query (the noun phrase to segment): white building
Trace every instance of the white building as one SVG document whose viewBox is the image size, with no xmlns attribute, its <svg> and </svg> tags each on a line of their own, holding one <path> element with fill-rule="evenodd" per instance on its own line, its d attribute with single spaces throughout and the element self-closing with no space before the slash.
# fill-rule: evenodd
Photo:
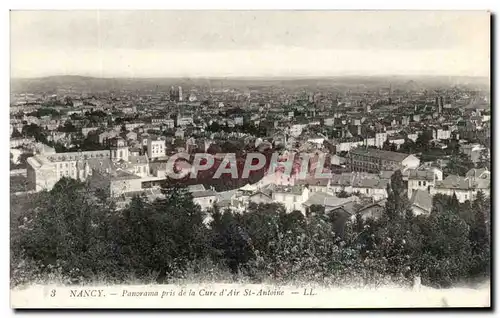
<svg viewBox="0 0 500 318">
<path fill-rule="evenodd" d="M 165 157 L 166 155 L 166 147 L 165 140 L 162 138 L 155 137 L 151 136 L 147 139 L 147 153 L 149 158 L 151 159 Z"/>
<path fill-rule="evenodd" d="M 451 132 L 453 132 L 449 129 L 438 128 L 434 128 L 432 129 L 433 139 L 440 140 L 446 140 L 451 139 Z"/>
<path fill-rule="evenodd" d="M 475 200 L 478 192 L 481 191 L 486 195 L 484 196 L 489 196 L 490 192 L 491 180 L 485 177 L 486 178 L 463 177 L 454 175 L 450 175 L 443 180 L 436 182 L 435 186 L 432 188 L 430 190 L 431 195 L 441 194 L 451 196 L 455 194 L 459 202 L 464 203 L 462 202 Z"/>
<path fill-rule="evenodd" d="M 218 200 L 218 194 L 212 189 L 206 190 L 202 184 L 197 184 L 199 185 L 189 186 L 188 190 L 191 194 L 193 198 L 193 202 L 201 207 L 202 210 L 206 210 L 211 208 Z"/>
<path fill-rule="evenodd" d="M 272 193 L 272 197 L 273 201 L 283 204 L 287 212 L 291 212 L 295 210 L 298 210 L 305 214 L 305 209 L 303 204 L 309 197 L 309 190 L 307 187 L 299 186 L 275 186 Z"/>
<path fill-rule="evenodd" d="M 443 181 L 443 171 L 435 167 L 430 168 L 409 169 L 403 172 L 403 178 L 407 177 L 408 183 L 408 198 L 411 199 L 414 192 L 418 190 L 427 191 L 435 186 L 436 181 Z"/>
</svg>

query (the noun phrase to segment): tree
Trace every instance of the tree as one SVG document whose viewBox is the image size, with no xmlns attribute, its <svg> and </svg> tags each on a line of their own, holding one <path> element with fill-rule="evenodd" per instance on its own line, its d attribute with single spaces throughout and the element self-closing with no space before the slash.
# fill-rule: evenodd
<svg viewBox="0 0 500 318">
<path fill-rule="evenodd" d="M 64 124 L 64 126 L 58 128 L 58 131 L 62 132 L 71 133 L 77 132 L 77 128 L 74 126 L 72 122 L 68 120 Z"/>
<path fill-rule="evenodd" d="M 406 212 L 409 206 L 409 202 L 406 193 L 406 188 L 403 180 L 401 171 L 397 170 L 391 177 L 391 182 L 387 185 L 386 189 L 388 196 L 385 209 L 388 220 L 393 220 L 403 216 Z"/>
<path fill-rule="evenodd" d="M 382 149 L 388 151 L 392 150 L 391 149 L 391 144 L 387 138 L 386 140 L 383 144 Z"/>
<path fill-rule="evenodd" d="M 466 154 L 462 153 L 458 153 L 458 154 L 451 156 L 449 161 L 445 168 L 443 169 L 445 174 L 448 175 L 454 175 L 465 176 L 467 172 L 475 166 L 473 162 L 471 160 Z"/>
<path fill-rule="evenodd" d="M 337 195 L 337 197 L 342 198 L 346 198 L 352 196 L 343 189 L 335 195 Z"/>
<path fill-rule="evenodd" d="M 422 223 L 420 228 L 424 236 L 423 241 L 423 252 L 417 264 L 422 274 L 424 280 L 429 284 L 444 287 L 448 287 L 459 280 L 466 276 L 469 270 L 471 255 L 471 247 L 469 241 L 469 228 L 465 221 L 461 219 L 459 215 L 447 209 L 441 211 L 434 208 L 430 216 Z"/>
<path fill-rule="evenodd" d="M 407 153 L 411 154 L 416 152 L 416 145 L 414 141 L 408 138 L 406 138 L 404 143 L 401 146 L 399 150 L 400 152 Z"/>
<path fill-rule="evenodd" d="M 210 225 L 212 229 L 212 243 L 215 250 L 215 261 L 224 263 L 230 269 L 233 274 L 238 274 L 241 268 L 245 266 L 254 255 L 254 251 L 251 239 L 241 225 L 238 219 L 229 211 L 224 211 L 222 214 L 218 209 L 214 209 L 212 216 L 212 221 Z"/>
<path fill-rule="evenodd" d="M 88 187 L 84 184 L 72 179 L 62 178 L 53 188 L 50 192 L 41 193 L 32 210 L 26 214 L 26 229 L 20 244 L 21 249 L 26 256 L 43 265 L 43 270 L 48 271 L 52 269 L 59 270 L 67 277 L 79 280 L 83 278 L 89 278 L 107 269 L 114 270 L 109 262 L 113 262 L 112 258 L 106 255 L 111 251 L 103 240 L 103 219 L 108 214 L 94 203 L 93 195 L 88 191 Z"/>
<path fill-rule="evenodd" d="M 477 165 L 478 168 L 485 168 L 489 170 L 491 169 L 491 163 L 490 158 L 489 151 L 487 148 L 483 148 L 480 152 L 479 159 Z"/>
<path fill-rule="evenodd" d="M 24 136 L 16 129 L 18 128 L 14 128 L 12 134 L 11 133 L 11 138 L 20 138 Z"/>
<path fill-rule="evenodd" d="M 491 207 L 489 203 L 485 197 L 483 192 L 479 191 L 476 198 L 472 204 L 472 213 L 473 217 L 470 229 L 470 241 L 473 255 L 472 259 L 471 274 L 475 276 L 488 274 L 490 269 L 490 241 L 488 225 L 489 227 L 489 215 Z"/>
<path fill-rule="evenodd" d="M 432 131 L 430 130 L 425 130 L 425 131 L 418 135 L 417 139 L 415 143 L 418 151 L 420 152 L 424 152 L 428 150 L 430 145 L 430 142 L 433 138 Z"/>
</svg>

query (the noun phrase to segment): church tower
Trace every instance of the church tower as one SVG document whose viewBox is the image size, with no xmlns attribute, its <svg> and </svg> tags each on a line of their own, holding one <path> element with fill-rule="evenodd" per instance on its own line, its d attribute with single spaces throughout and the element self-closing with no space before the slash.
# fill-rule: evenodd
<svg viewBox="0 0 500 318">
<path fill-rule="evenodd" d="M 128 162 L 129 158 L 129 150 L 127 145 L 124 139 L 119 137 L 118 137 L 111 139 L 111 159 L 114 161 L 124 160 L 124 161 Z"/>
</svg>

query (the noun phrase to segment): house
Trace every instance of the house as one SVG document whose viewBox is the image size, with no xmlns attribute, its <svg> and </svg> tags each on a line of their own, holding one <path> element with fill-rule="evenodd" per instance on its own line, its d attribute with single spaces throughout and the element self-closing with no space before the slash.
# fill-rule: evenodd
<svg viewBox="0 0 500 318">
<path fill-rule="evenodd" d="M 388 137 L 388 139 L 389 143 L 394 144 L 396 145 L 396 149 L 399 149 L 405 142 L 405 136 L 398 134 Z"/>
<path fill-rule="evenodd" d="M 429 192 L 429 191 L 417 189 L 417 190 L 413 191 L 413 193 L 410 199 L 411 208 L 415 216 L 420 215 L 428 215 L 431 213 L 432 207 L 432 197 Z"/>
<path fill-rule="evenodd" d="M 290 135 L 294 137 L 297 137 L 301 135 L 303 130 L 307 125 L 308 124 L 292 124 L 289 130 Z"/>
<path fill-rule="evenodd" d="M 435 167 L 427 168 L 423 167 L 418 169 L 408 169 L 403 172 L 403 180 L 407 178 L 408 188 L 408 198 L 410 199 L 415 191 L 418 190 L 428 191 L 430 188 L 434 187 L 436 181 L 441 181 L 443 178 L 443 172 L 439 169 Z"/>
<path fill-rule="evenodd" d="M 490 194 L 491 179 L 487 179 L 468 177 L 463 177 L 454 175 L 450 175 L 441 181 L 437 181 L 434 187 L 430 189 L 431 195 L 440 194 L 451 196 L 456 195 L 458 201 L 462 203 L 466 201 L 470 201 L 475 200 L 478 192 L 481 191 L 488 197 Z"/>
<path fill-rule="evenodd" d="M 466 177 L 468 177 L 476 179 L 490 179 L 491 177 L 491 172 L 487 170 L 489 169 L 484 168 L 480 169 L 473 168 L 466 173 Z"/>
<path fill-rule="evenodd" d="M 282 186 L 276 185 L 272 193 L 272 197 L 273 201 L 278 202 L 284 205 L 287 212 L 291 212 L 295 210 L 299 210 L 305 214 L 305 210 L 303 204 L 309 197 L 309 189 L 306 187 L 298 185 L 292 186 Z"/>
<path fill-rule="evenodd" d="M 150 136 L 149 137 L 147 141 L 147 151 L 148 157 L 152 159 L 159 158 L 164 158 L 166 155 L 166 144 L 165 139 L 164 137 Z"/>
<path fill-rule="evenodd" d="M 357 197 L 353 196 L 345 198 L 340 198 L 335 195 L 330 194 L 321 192 L 312 193 L 306 201 L 302 203 L 303 207 L 303 210 L 308 211 L 312 206 L 317 205 L 325 207 L 325 212 L 331 211 L 339 207 L 344 206 L 349 203 L 357 202 L 359 200 Z"/>
<path fill-rule="evenodd" d="M 379 219 L 385 212 L 385 205 L 388 199 L 384 199 L 364 206 L 358 209 L 356 213 L 361 215 L 361 218 L 365 221 L 368 219 Z"/>
<path fill-rule="evenodd" d="M 390 183 L 390 178 L 383 178 L 379 175 L 366 173 L 352 172 L 347 173 L 336 174 L 331 177 L 330 187 L 334 193 L 338 193 L 344 191 L 349 194 L 354 194 L 358 193 L 364 197 L 368 197 L 375 201 L 387 198 L 386 186 Z"/>
<path fill-rule="evenodd" d="M 324 211 L 329 214 L 331 221 L 332 219 L 334 232 L 337 237 L 343 238 L 345 234 L 345 227 L 348 221 L 353 219 L 354 214 L 354 205 L 355 203 L 351 201 L 341 206 L 336 207 L 331 209 Z"/>
<path fill-rule="evenodd" d="M 211 208 L 218 200 L 218 194 L 212 189 L 206 190 L 202 184 L 193 185 L 188 187 L 188 192 L 190 192 L 193 198 L 193 202 L 201 207 L 202 210 L 206 210 Z"/>
<path fill-rule="evenodd" d="M 447 127 L 442 127 L 444 128 L 434 128 L 432 129 L 432 133 L 433 139 L 440 140 L 446 140 L 451 139 L 451 134 L 452 130 Z"/>
<path fill-rule="evenodd" d="M 324 178 L 317 178 L 319 179 L 312 178 L 308 178 L 306 179 L 301 180 L 303 179 L 297 181 L 296 184 L 301 185 L 307 186 L 309 189 L 311 193 L 320 192 L 333 194 L 333 192 L 331 188 L 330 187 L 330 179 Z"/>
<path fill-rule="evenodd" d="M 137 140 L 137 133 L 136 133 L 132 131 L 131 131 L 127 133 L 126 134 L 125 136 L 127 140 Z"/>
<path fill-rule="evenodd" d="M 249 196 L 248 201 L 257 204 L 264 204 L 273 203 L 272 195 L 271 191 L 267 191 L 262 189 L 257 191 Z"/>
<path fill-rule="evenodd" d="M 474 143 L 470 144 L 460 145 L 460 152 L 461 152 L 467 155 L 471 160 L 471 161 L 475 163 L 479 161 L 480 157 L 481 151 L 485 149 L 486 148 L 477 143 Z"/>
<path fill-rule="evenodd" d="M 362 138 L 360 137 L 351 137 L 349 138 L 343 138 L 336 140 L 333 141 L 336 147 L 336 151 L 337 153 L 342 152 L 348 152 L 352 149 L 361 146 L 363 146 L 364 143 Z"/>
</svg>

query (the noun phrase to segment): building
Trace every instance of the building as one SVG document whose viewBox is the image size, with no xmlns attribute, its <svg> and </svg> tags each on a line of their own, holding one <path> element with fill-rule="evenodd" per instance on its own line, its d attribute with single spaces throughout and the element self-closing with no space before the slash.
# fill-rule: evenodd
<svg viewBox="0 0 500 318">
<path fill-rule="evenodd" d="M 439 168 L 431 167 L 433 168 L 415 169 L 409 169 L 403 172 L 403 178 L 407 177 L 408 189 L 408 198 L 411 199 L 414 192 L 420 190 L 429 192 L 431 188 L 435 186 L 436 181 L 443 181 L 443 173 Z"/>
<path fill-rule="evenodd" d="M 429 190 L 431 195 L 441 194 L 449 196 L 455 195 L 457 197 L 458 201 L 462 203 L 466 201 L 470 201 L 475 200 L 478 192 L 481 191 L 487 196 L 491 195 L 490 194 L 490 189 L 491 181 L 488 177 L 481 178 L 467 177 L 463 177 L 454 175 L 450 175 L 441 181 L 437 181 L 434 187 Z"/>
<path fill-rule="evenodd" d="M 472 162 L 476 163 L 480 160 L 481 152 L 486 148 L 481 145 L 476 143 L 472 143 L 474 144 L 469 144 L 461 145 L 460 148 L 460 152 L 464 153 L 466 155 L 470 158 Z"/>
<path fill-rule="evenodd" d="M 363 146 L 364 142 L 362 138 L 360 137 L 352 137 L 350 138 L 344 138 L 337 140 L 335 140 L 336 146 L 336 151 L 337 153 L 342 152 L 348 152 L 352 149 L 361 146 Z"/>
<path fill-rule="evenodd" d="M 433 139 L 440 140 L 447 140 L 451 139 L 451 135 L 452 131 L 448 127 L 445 127 L 441 128 L 433 128 L 432 131 Z"/>
<path fill-rule="evenodd" d="M 37 155 L 27 159 L 27 178 L 30 185 L 35 191 L 49 190 L 63 177 L 67 177 L 83 181 L 91 174 L 93 169 L 110 169 L 111 163 L 111 154 L 108 149 L 103 151 L 92 151 L 80 152 L 60 153 L 48 155 Z"/>
<path fill-rule="evenodd" d="M 432 197 L 428 191 L 420 190 L 421 189 L 414 191 L 410 199 L 411 208 L 413 213 L 415 216 L 422 215 L 430 215 L 432 208 Z"/>
<path fill-rule="evenodd" d="M 111 158 L 114 160 L 119 160 L 128 161 L 129 153 L 129 149 L 124 139 L 120 137 L 114 137 L 116 138 L 112 138 L 109 142 L 111 151 Z"/>
<path fill-rule="evenodd" d="M 298 185 L 293 186 L 275 186 L 272 193 L 272 197 L 273 201 L 283 204 L 287 212 L 291 212 L 295 210 L 300 211 L 305 214 L 305 209 L 302 203 L 306 202 L 309 197 L 309 189 L 306 187 Z"/>
<path fill-rule="evenodd" d="M 203 185 L 199 184 L 200 185 L 188 186 L 188 190 L 191 194 L 193 198 L 193 202 L 201 207 L 202 210 L 206 210 L 212 208 L 214 204 L 218 201 L 218 194 L 212 189 L 206 190 Z"/>
<path fill-rule="evenodd" d="M 182 88 L 180 85 L 178 88 L 178 100 L 179 102 L 183 101 L 183 95 Z"/>
<path fill-rule="evenodd" d="M 376 219 L 374 220 L 381 218 L 382 216 L 385 212 L 385 205 L 387 201 L 388 200 L 384 199 L 379 201 L 365 205 L 358 209 L 356 213 L 361 215 L 361 218 L 365 221 L 369 219 Z"/>
<path fill-rule="evenodd" d="M 148 156 L 150 159 L 161 158 L 166 156 L 166 148 L 165 139 L 154 136 L 149 136 L 147 140 L 147 152 Z"/>
<path fill-rule="evenodd" d="M 177 126 L 183 127 L 188 125 L 192 125 L 194 122 L 193 117 L 191 116 L 183 116 L 179 114 L 178 113 L 177 120 Z"/>
<path fill-rule="evenodd" d="M 89 176 L 96 174 L 112 179 L 116 177 L 116 182 L 126 182 L 123 180 L 137 180 L 135 181 L 125 181 L 133 184 L 127 184 L 127 186 L 122 186 L 122 190 L 118 191 L 113 183 L 106 184 L 106 188 L 110 188 L 112 193 L 118 193 L 137 190 L 137 183 L 141 183 L 140 179 L 149 175 L 149 161 L 147 156 L 134 156 L 130 155 L 128 147 L 122 138 L 113 138 L 110 142 L 110 150 L 88 151 L 40 154 L 28 158 L 27 174 L 27 178 L 30 185 L 35 191 L 50 190 L 61 178 L 66 177 L 84 181 L 88 180 Z M 125 177 L 133 174 L 136 177 Z"/>
<path fill-rule="evenodd" d="M 376 201 L 387 198 L 386 186 L 390 183 L 390 179 L 380 177 L 379 175 L 362 172 L 352 172 L 350 173 L 335 174 L 330 181 L 329 186 L 334 193 L 345 192 L 349 194 L 359 194 L 371 198 Z"/>
<path fill-rule="evenodd" d="M 351 171 L 378 173 L 381 171 L 392 171 L 405 168 L 417 168 L 421 161 L 416 157 L 414 155 L 388 151 L 369 148 L 357 148 L 349 151 L 347 164 Z"/>
</svg>

